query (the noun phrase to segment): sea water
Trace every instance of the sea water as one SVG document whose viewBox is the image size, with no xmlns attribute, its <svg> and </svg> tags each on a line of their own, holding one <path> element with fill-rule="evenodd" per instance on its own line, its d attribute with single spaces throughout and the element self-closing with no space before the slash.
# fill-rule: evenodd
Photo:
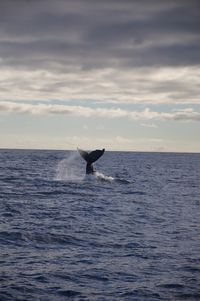
<svg viewBox="0 0 200 301">
<path fill-rule="evenodd" d="M 0 150 L 0 300 L 39 300 L 43 301 L 64 300 L 118 301 L 125 300 L 200 300 L 200 154 L 113 152 L 106 152 L 96 163 L 97 174 L 93 177 L 85 177 L 85 163 L 76 151 Z"/>
</svg>

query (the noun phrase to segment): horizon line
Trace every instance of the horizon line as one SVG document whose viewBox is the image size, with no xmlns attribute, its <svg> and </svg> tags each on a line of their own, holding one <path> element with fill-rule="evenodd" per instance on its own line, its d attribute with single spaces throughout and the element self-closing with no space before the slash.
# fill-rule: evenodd
<svg viewBox="0 0 200 301">
<path fill-rule="evenodd" d="M 137 153 L 166 153 L 183 154 L 200 154 L 200 150 L 199 152 L 193 151 L 179 151 L 161 150 L 141 150 L 111 150 L 109 149 L 105 151 L 108 152 L 127 152 L 132 153 L 130 152 Z M 3 150 L 9 150 L 13 151 L 17 150 L 26 151 L 62 151 L 77 151 L 77 149 L 57 149 L 51 148 L 47 149 L 43 148 L 22 148 L 18 147 L 14 148 L 0 147 L 0 151 Z M 88 150 L 87 147 L 86 149 Z"/>
</svg>

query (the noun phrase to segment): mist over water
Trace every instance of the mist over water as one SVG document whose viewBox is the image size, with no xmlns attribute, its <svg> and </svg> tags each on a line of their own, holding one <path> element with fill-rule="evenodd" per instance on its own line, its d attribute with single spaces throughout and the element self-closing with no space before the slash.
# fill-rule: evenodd
<svg viewBox="0 0 200 301">
<path fill-rule="evenodd" d="M 68 153 L 67 153 L 63 159 L 57 164 L 55 176 L 55 180 L 60 181 L 79 181 L 83 180 L 83 176 L 80 174 L 84 172 L 78 163 L 79 160 L 80 162 L 80 156 L 77 152 L 73 151 L 72 151 Z"/>
<path fill-rule="evenodd" d="M 107 152 L 96 163 L 97 175 L 85 177 L 85 162 L 77 152 L 16 150 L 0 150 L 0 300 L 24 300 L 58 301 L 62 300 L 91 301 L 142 300 L 149 301 L 200 300 L 200 154 L 146 153 Z"/>
</svg>

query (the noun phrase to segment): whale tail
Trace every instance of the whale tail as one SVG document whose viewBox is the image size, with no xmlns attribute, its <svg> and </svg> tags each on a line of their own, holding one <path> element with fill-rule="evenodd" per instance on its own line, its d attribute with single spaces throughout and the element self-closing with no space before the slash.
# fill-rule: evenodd
<svg viewBox="0 0 200 301">
<path fill-rule="evenodd" d="M 86 174 L 91 174 L 95 172 L 94 169 L 93 163 L 96 161 L 104 154 L 105 150 L 106 149 L 99 150 L 95 150 L 89 153 L 85 151 L 78 148 L 77 149 L 83 159 L 87 162 L 86 169 Z"/>
</svg>

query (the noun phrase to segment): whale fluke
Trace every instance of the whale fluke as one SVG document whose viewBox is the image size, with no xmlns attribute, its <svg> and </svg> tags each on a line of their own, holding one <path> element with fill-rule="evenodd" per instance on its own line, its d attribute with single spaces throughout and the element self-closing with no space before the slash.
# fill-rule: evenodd
<svg viewBox="0 0 200 301">
<path fill-rule="evenodd" d="M 78 148 L 77 149 L 83 159 L 87 162 L 86 169 L 86 174 L 91 174 L 95 172 L 94 168 L 93 163 L 96 161 L 104 154 L 105 150 L 106 149 L 99 150 L 95 150 L 89 153 L 85 151 Z"/>
</svg>

